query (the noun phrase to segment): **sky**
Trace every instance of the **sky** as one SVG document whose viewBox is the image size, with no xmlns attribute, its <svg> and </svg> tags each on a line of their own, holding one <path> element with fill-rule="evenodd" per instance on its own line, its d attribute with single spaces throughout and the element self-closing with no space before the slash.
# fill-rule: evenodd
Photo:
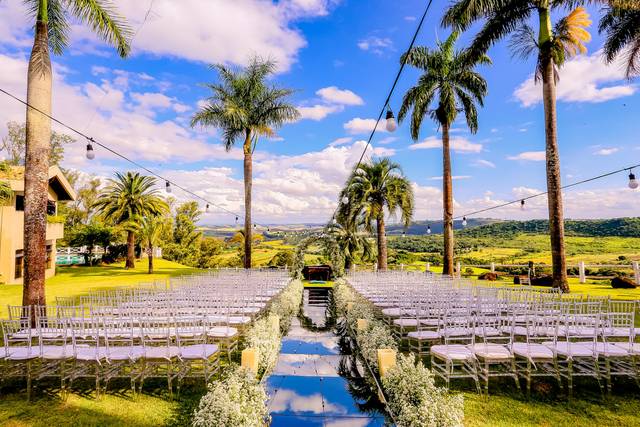
<svg viewBox="0 0 640 427">
<path fill-rule="evenodd" d="M 320 223 L 329 220 L 337 203 L 337 195 L 361 153 L 399 67 L 399 57 L 407 47 L 428 1 L 338 0 L 114 0 L 114 5 L 135 31 L 130 58 L 122 59 L 86 27 L 73 21 L 70 45 L 63 55 L 54 57 L 53 115 L 121 153 L 215 203 L 201 221 L 208 224 L 231 224 L 243 210 L 242 153 L 237 147 L 226 153 L 217 129 L 190 128 L 190 119 L 210 94 L 203 84 L 218 81 L 208 64 L 221 63 L 240 68 L 254 55 L 271 58 L 279 64 L 272 83 L 295 89 L 291 101 L 299 108 L 302 118 L 279 129 L 275 137 L 260 140 L 254 155 L 253 217 L 258 224 Z M 479 114 L 479 131 L 473 136 L 460 118 L 452 128 L 455 216 L 545 191 L 544 132 L 541 86 L 534 83 L 535 58 L 525 61 L 513 57 L 506 39 L 489 50 L 494 65 L 478 68 L 488 82 L 489 93 Z M 604 40 L 597 33 L 598 8 L 588 8 L 594 22 L 588 53 L 570 60 L 561 70 L 558 88 L 558 129 L 563 185 L 640 162 L 640 79 L 625 81 L 621 62 L 606 66 L 599 55 Z M 365 158 L 388 156 L 400 164 L 415 188 L 416 220 L 441 218 L 442 154 L 438 127 L 425 118 L 418 141 L 412 141 L 407 124 L 403 122 L 395 133 L 377 132 Z M 22 0 L 0 1 L 0 86 L 23 98 L 26 94 L 26 69 L 33 38 L 33 25 Z M 626 174 L 622 173 L 565 191 L 564 202 L 566 218 L 596 218 L 637 216 L 640 211 L 640 190 L 628 190 Z M 112 177 L 115 171 L 136 170 L 97 146 L 95 160 L 85 159 L 85 140 L 67 146 L 63 166 L 81 171 L 86 176 Z M 450 33 L 438 24 L 449 0 L 434 0 L 416 45 L 433 47 Z M 528 200 L 523 211 L 518 204 L 486 213 L 482 217 L 523 219 L 547 217 L 545 197 Z M 6 136 L 6 121 L 24 121 L 24 107 L 0 93 L 0 136 Z M 397 112 L 404 92 L 415 83 L 421 73 L 407 67 L 389 104 Z M 464 47 L 473 37 L 473 29 L 460 37 L 459 46 Z M 177 189 L 171 194 L 181 202 L 194 199 Z"/>
</svg>

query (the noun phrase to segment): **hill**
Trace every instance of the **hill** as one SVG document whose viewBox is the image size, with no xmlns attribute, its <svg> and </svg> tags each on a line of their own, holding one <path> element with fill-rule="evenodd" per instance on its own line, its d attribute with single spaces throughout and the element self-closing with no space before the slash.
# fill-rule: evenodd
<svg viewBox="0 0 640 427">
<path fill-rule="evenodd" d="M 640 218 L 617 218 L 613 219 L 583 220 L 565 220 L 565 231 L 568 236 L 589 237 L 640 237 Z M 534 234 L 549 234 L 549 225 L 548 220 L 529 220 L 527 221 L 506 221 L 496 222 L 479 226 L 473 226 L 469 220 L 469 226 L 457 234 L 462 237 L 503 237 L 514 236 L 521 233 Z"/>
</svg>

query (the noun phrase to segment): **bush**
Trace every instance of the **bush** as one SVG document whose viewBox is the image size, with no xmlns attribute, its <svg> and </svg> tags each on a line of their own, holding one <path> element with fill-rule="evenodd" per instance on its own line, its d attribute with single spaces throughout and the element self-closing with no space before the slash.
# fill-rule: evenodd
<svg viewBox="0 0 640 427">
<path fill-rule="evenodd" d="M 438 427 L 442 426 L 451 427 L 463 426 L 464 416 L 464 401 L 462 395 L 451 395 L 443 388 L 436 387 L 433 374 L 419 362 L 417 364 L 414 355 L 408 356 L 400 355 L 396 366 L 390 369 L 388 373 L 382 379 L 382 384 L 388 398 L 388 403 L 392 413 L 396 416 L 397 426 L 402 427 Z"/>
<path fill-rule="evenodd" d="M 368 328 L 357 332 L 356 340 L 362 356 L 366 359 L 369 365 L 373 369 L 377 369 L 378 365 L 377 358 L 377 353 L 378 349 L 392 349 L 397 351 L 397 345 L 388 327 L 380 321 L 370 321 Z"/>
<path fill-rule="evenodd" d="M 209 391 L 200 401 L 199 405 L 194 414 L 192 427 L 263 427 L 267 424 L 269 419 L 268 410 L 266 405 L 267 395 L 263 386 L 254 378 L 252 373 L 242 368 L 234 367 L 223 380 L 214 382 L 209 385 Z"/>
<path fill-rule="evenodd" d="M 245 338 L 247 347 L 257 349 L 259 353 L 259 362 L 258 375 L 261 377 L 275 366 L 280 349 L 281 339 L 280 330 L 274 328 L 274 321 L 275 315 L 270 315 L 257 321 L 256 321 L 247 333 Z"/>
<path fill-rule="evenodd" d="M 290 327 L 292 317 L 297 315 L 299 311 L 304 287 L 300 280 L 293 280 L 274 300 L 271 305 L 270 312 L 272 315 L 276 315 L 280 317 L 280 321 L 281 331 L 284 336 Z"/>
<path fill-rule="evenodd" d="M 267 266 L 278 267 L 285 267 L 292 268 L 294 264 L 295 259 L 295 255 L 294 251 L 287 249 L 281 250 L 276 253 L 269 262 Z"/>
</svg>

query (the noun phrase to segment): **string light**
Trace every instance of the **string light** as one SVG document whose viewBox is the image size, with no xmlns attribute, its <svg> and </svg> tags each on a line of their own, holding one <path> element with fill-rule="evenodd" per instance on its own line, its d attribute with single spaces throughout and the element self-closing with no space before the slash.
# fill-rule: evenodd
<svg viewBox="0 0 640 427">
<path fill-rule="evenodd" d="M 342 199 L 342 204 L 347 205 L 348 205 L 349 202 L 349 198 L 346 196 L 345 195 Z"/>
<path fill-rule="evenodd" d="M 402 238 L 405 238 L 406 237 L 406 233 L 404 230 L 402 233 Z"/>
<path fill-rule="evenodd" d="M 89 160 L 93 160 L 95 157 L 95 153 L 92 144 L 89 142 L 86 147 L 86 158 Z"/>
<path fill-rule="evenodd" d="M 628 186 L 629 188 L 634 190 L 638 188 L 639 186 L 639 184 L 634 174 L 630 171 L 629 177 L 629 181 Z"/>
<path fill-rule="evenodd" d="M 394 116 L 393 112 L 390 107 L 388 107 L 386 115 L 386 130 L 389 132 L 395 132 L 397 129 L 397 123 Z"/>
<path fill-rule="evenodd" d="M 430 225 L 428 225 L 427 228 L 427 234 L 431 234 L 432 232 Z"/>
<path fill-rule="evenodd" d="M 467 226 L 467 221 L 466 217 L 463 217 L 462 222 L 462 226 L 465 227 Z"/>
<path fill-rule="evenodd" d="M 209 208 L 210 208 L 209 204 L 206 204 L 205 211 L 207 213 L 209 213 Z"/>
<path fill-rule="evenodd" d="M 525 200 L 523 200 L 525 199 L 521 200 L 521 202 L 520 206 L 521 210 L 525 210 Z"/>
<path fill-rule="evenodd" d="M 172 189 L 169 181 L 166 181 L 165 184 L 165 189 L 167 193 L 172 193 Z"/>
</svg>

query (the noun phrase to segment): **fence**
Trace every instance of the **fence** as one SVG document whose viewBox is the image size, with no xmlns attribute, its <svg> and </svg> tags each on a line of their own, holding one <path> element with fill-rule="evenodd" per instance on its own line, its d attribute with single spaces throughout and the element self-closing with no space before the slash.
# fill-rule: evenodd
<svg viewBox="0 0 640 427">
<path fill-rule="evenodd" d="M 612 278 L 608 276 L 587 276 L 587 268 L 598 269 L 632 270 L 634 278 L 636 283 L 640 283 L 640 262 L 634 261 L 629 264 L 588 264 L 581 260 L 578 264 L 568 264 L 567 269 L 578 269 L 578 275 L 569 275 L 572 277 L 579 277 L 580 283 L 586 283 L 587 277 Z M 531 269 L 531 264 L 498 264 L 494 263 L 484 264 L 464 264 L 457 262 L 455 268 L 456 275 L 460 278 L 465 268 L 482 268 L 494 273 L 501 268 L 516 268 Z M 427 262 L 425 263 L 402 264 L 396 265 L 389 265 L 389 269 L 410 270 L 420 270 L 431 271 L 431 263 Z M 352 265 L 352 270 L 377 270 L 377 264 L 371 264 L 361 265 Z M 534 269 L 550 268 L 552 265 L 542 264 L 533 264 Z"/>
</svg>

